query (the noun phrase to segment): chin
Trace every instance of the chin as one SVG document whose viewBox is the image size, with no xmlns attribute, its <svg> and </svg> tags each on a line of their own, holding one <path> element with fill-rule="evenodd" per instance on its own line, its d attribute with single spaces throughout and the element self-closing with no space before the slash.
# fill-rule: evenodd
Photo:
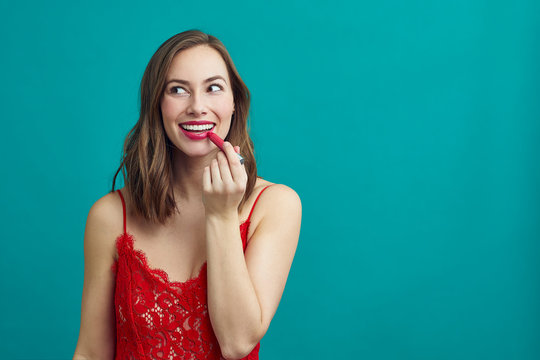
<svg viewBox="0 0 540 360">
<path fill-rule="evenodd" d="M 183 150 L 179 148 L 177 148 L 177 149 L 183 156 L 191 158 L 199 158 L 211 155 L 214 151 L 211 149 L 190 149 L 186 151 Z"/>
</svg>

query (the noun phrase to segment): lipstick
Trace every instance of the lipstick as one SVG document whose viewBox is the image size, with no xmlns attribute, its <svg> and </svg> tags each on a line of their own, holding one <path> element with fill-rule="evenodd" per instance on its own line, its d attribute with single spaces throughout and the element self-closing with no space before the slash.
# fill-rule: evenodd
<svg viewBox="0 0 540 360">
<path fill-rule="evenodd" d="M 184 133 L 185 136 L 192 140 L 203 140 L 207 138 L 206 133 L 207 131 L 211 131 L 211 129 L 200 132 L 194 132 L 186 130 L 181 126 L 184 125 L 202 125 L 215 124 L 211 122 L 207 121 L 188 121 L 180 124 L 179 125 L 180 130 Z"/>
<path fill-rule="evenodd" d="M 223 147 L 224 141 L 215 133 L 211 131 L 210 131 L 206 133 L 208 138 L 219 148 L 223 151 L 224 151 Z M 239 159 L 241 164 L 244 164 L 244 159 L 241 155 L 237 153 L 237 155 Z"/>
</svg>

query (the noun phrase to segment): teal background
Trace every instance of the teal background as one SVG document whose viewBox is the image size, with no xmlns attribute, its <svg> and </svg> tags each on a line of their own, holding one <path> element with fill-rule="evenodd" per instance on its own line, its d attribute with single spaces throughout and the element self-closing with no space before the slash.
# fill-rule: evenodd
<svg viewBox="0 0 540 360">
<path fill-rule="evenodd" d="M 1 220 L 2 224 L 0 353 L 3 359 L 71 359 L 78 338 L 83 277 L 83 238 L 86 216 L 92 204 L 109 191 L 124 138 L 137 119 L 138 88 L 146 63 L 162 42 L 177 33 L 194 27 L 219 37 L 228 48 L 252 95 L 251 125 L 260 175 L 270 181 L 286 184 L 296 190 L 303 202 L 303 221 L 299 245 L 283 297 L 269 330 L 261 344 L 260 359 L 540 359 L 540 190 L 539 138 L 540 132 L 540 7 L 539 1 L 381 1 L 365 3 L 293 0 L 266 4 L 251 2 L 120 1 L 116 2 L 2 2 L 0 6 L 2 133 Z"/>
</svg>

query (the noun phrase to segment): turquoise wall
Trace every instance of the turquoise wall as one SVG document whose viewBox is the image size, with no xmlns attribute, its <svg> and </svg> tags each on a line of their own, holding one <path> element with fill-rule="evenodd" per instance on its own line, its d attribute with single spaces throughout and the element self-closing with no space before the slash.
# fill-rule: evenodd
<svg viewBox="0 0 540 360">
<path fill-rule="evenodd" d="M 491 0 L 342 2 L 338 1 L 235 2 L 221 1 L 173 1 L 152 2 L 137 1 L 49 2 L 4 2 L 0 5 L 2 133 L 1 222 L 2 227 L 0 353 L 4 359 L 70 359 L 78 337 L 83 277 L 83 236 L 86 217 L 91 205 L 108 191 L 119 160 L 124 137 L 137 120 L 138 85 L 148 60 L 161 43 L 178 32 L 197 27 L 223 40 L 253 95 L 251 125 L 261 177 L 295 188 L 303 202 L 303 222 L 299 246 L 279 309 L 261 345 L 260 359 L 540 359 L 540 65 L 540 2 Z"/>
</svg>

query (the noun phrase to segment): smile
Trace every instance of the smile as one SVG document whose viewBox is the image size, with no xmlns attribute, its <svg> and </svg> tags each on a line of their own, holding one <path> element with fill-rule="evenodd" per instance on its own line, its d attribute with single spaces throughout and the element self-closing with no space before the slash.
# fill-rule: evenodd
<svg viewBox="0 0 540 360">
<path fill-rule="evenodd" d="M 182 124 L 180 125 L 184 130 L 196 132 L 199 131 L 205 131 L 210 130 L 215 126 L 214 124 L 200 125 L 186 125 Z"/>
<path fill-rule="evenodd" d="M 215 128 L 215 124 L 211 123 L 201 124 L 203 125 L 182 124 L 178 124 L 183 133 L 187 137 L 192 140 L 202 140 L 207 138 L 207 132 L 211 131 Z"/>
</svg>

